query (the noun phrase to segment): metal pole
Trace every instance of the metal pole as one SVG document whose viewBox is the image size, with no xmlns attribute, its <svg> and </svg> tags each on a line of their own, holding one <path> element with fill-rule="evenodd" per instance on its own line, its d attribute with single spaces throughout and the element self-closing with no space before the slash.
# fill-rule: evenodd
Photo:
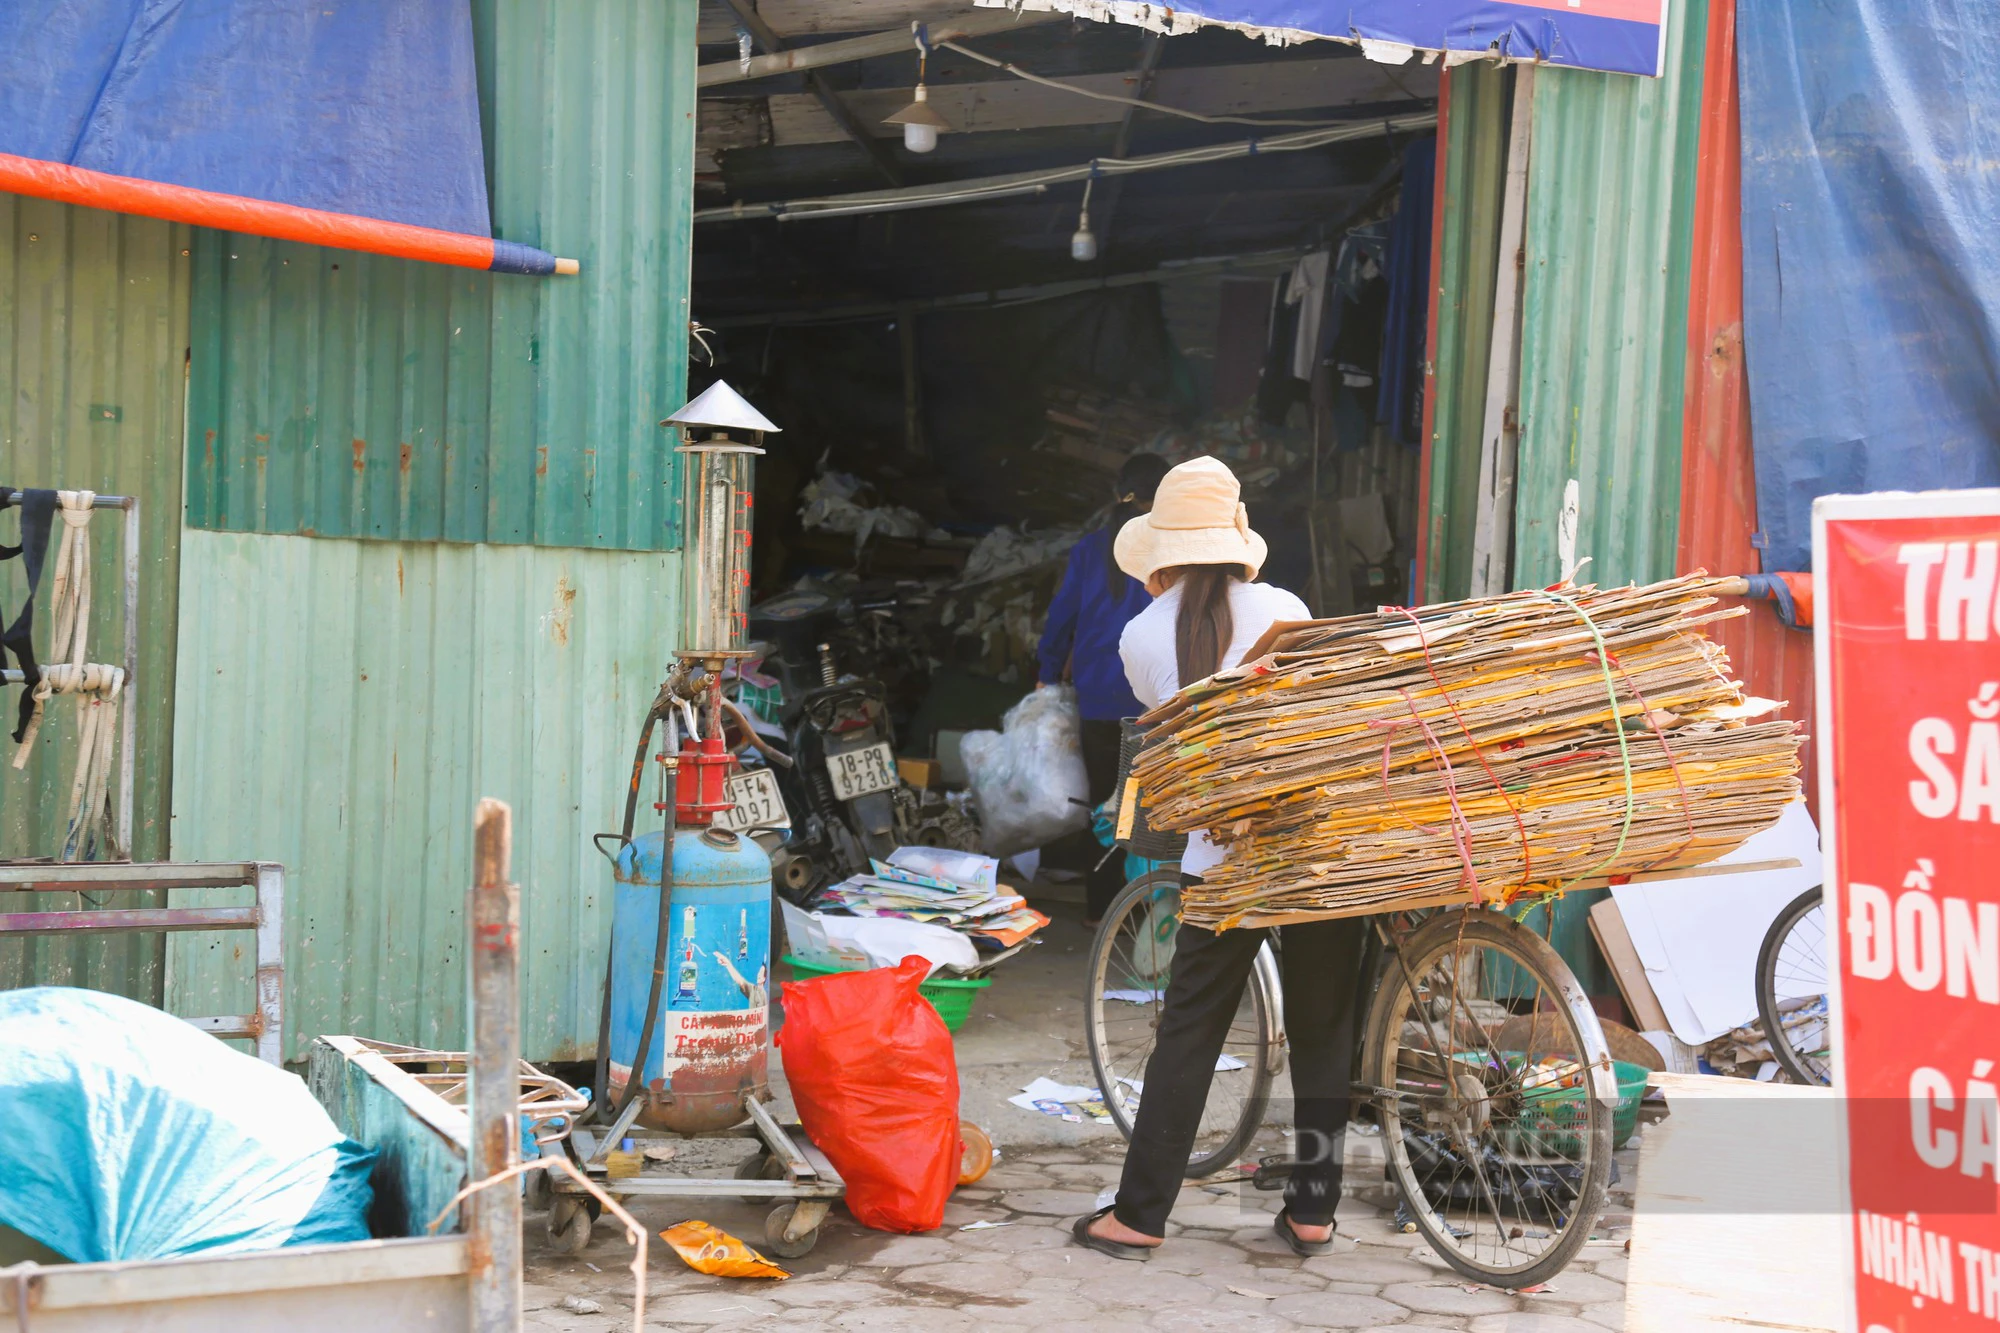
<svg viewBox="0 0 2000 1333">
<path fill-rule="evenodd" d="M 117 838 L 120 851 L 125 859 L 136 859 L 133 838 L 138 702 L 135 686 L 138 679 L 138 633 L 140 565 L 140 504 L 135 496 L 125 506 L 123 528 L 124 564 L 124 612 L 125 626 L 123 706 L 121 713 L 119 800 L 117 816 Z M 164 846 L 153 854 L 165 854 Z"/>
<path fill-rule="evenodd" d="M 474 881 L 467 904 L 471 935 L 468 970 L 471 1029 L 469 1046 L 470 1178 L 474 1184 L 517 1165 L 519 1154 L 518 889 L 509 879 L 511 852 L 511 809 L 502 801 L 482 797 L 475 813 Z M 506 1184 L 474 1193 L 465 1203 L 475 1333 L 518 1333 L 522 1325 L 522 1204 L 517 1186 Z"/>
</svg>

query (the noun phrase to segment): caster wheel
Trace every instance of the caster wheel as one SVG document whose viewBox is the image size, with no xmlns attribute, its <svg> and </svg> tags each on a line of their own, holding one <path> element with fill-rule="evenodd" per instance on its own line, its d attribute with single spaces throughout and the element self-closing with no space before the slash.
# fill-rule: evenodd
<svg viewBox="0 0 2000 1333">
<path fill-rule="evenodd" d="M 796 1259 L 808 1254 L 815 1246 L 818 1236 L 818 1227 L 795 1240 L 786 1240 L 784 1233 L 798 1206 L 793 1201 L 777 1205 L 767 1216 L 765 1223 L 765 1249 L 768 1254 L 785 1259 Z"/>
<path fill-rule="evenodd" d="M 740 1180 L 777 1180 L 785 1178 L 783 1166 L 773 1155 L 764 1151 L 759 1151 L 738 1164 L 733 1171 L 733 1178 Z M 739 1196 L 742 1203 L 754 1205 L 761 1204 L 766 1201 L 764 1197 L 752 1196 Z"/>
<path fill-rule="evenodd" d="M 962 1151 L 961 1168 L 957 1183 L 961 1186 L 974 1184 L 986 1175 L 991 1168 L 993 1159 L 993 1149 L 990 1137 L 982 1128 L 970 1121 L 961 1120 L 960 1127 Z"/>
<path fill-rule="evenodd" d="M 549 1172 L 545 1169 L 526 1174 L 525 1207 L 531 1211 L 542 1211 L 549 1208 L 553 1198 L 553 1190 Z"/>
<path fill-rule="evenodd" d="M 557 1252 L 575 1256 L 584 1252 L 590 1240 L 595 1209 L 586 1205 L 596 1201 L 579 1199 L 572 1196 L 556 1196 L 551 1202 L 546 1226 L 548 1241 Z"/>
</svg>

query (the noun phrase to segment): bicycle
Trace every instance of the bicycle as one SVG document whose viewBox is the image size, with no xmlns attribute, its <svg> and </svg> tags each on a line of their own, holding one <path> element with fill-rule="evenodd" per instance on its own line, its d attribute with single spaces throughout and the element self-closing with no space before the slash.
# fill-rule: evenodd
<svg viewBox="0 0 2000 1333">
<path fill-rule="evenodd" d="M 1755 979 L 1760 1020 L 1778 1065 L 1795 1083 L 1831 1086 L 1832 1080 L 1823 886 L 1817 884 L 1791 901 L 1772 923 L 1760 947 Z"/>
<path fill-rule="evenodd" d="M 1595 1013 L 1568 966 L 1548 943 L 1511 915 L 1467 906 L 1378 914 L 1358 985 L 1373 986 L 1357 1046 L 1354 1098 L 1381 1126 L 1389 1177 L 1416 1226 L 1447 1265 L 1469 1278 L 1506 1287 L 1532 1286 L 1557 1274 L 1587 1241 L 1608 1191 L 1618 1079 Z M 1087 1040 L 1107 1112 L 1129 1140 L 1171 966 L 1173 933 L 1178 927 L 1179 875 L 1167 868 L 1137 877 L 1112 901 L 1094 940 L 1086 999 Z M 1220 1062 L 1188 1174 L 1207 1177 L 1235 1161 L 1263 1123 L 1273 1081 L 1284 1065 L 1284 1016 L 1276 952 L 1268 939 L 1260 950 Z M 1503 960 L 1531 984 L 1503 987 Z M 1514 990 L 1510 1005 L 1478 992 Z"/>
</svg>

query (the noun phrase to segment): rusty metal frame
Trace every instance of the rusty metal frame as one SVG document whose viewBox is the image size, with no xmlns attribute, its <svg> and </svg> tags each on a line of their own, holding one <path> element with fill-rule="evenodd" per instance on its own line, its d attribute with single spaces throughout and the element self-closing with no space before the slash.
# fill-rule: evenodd
<svg viewBox="0 0 2000 1333">
<path fill-rule="evenodd" d="M 252 1014 L 190 1017 L 187 1022 L 220 1038 L 251 1038 L 259 1059 L 283 1067 L 283 910 L 285 878 L 283 865 L 271 862 L 179 863 L 54 863 L 0 863 L 0 893 L 93 893 L 246 886 L 255 889 L 256 903 L 249 907 L 85 908 L 81 910 L 0 912 L 0 937 L 32 935 L 70 936 L 148 932 L 255 931 L 255 1010 Z"/>
</svg>

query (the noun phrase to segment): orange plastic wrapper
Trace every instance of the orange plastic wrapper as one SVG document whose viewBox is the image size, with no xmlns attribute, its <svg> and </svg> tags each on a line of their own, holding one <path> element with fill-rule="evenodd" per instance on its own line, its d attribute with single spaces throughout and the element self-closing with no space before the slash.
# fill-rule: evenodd
<svg viewBox="0 0 2000 1333">
<path fill-rule="evenodd" d="M 784 1279 L 792 1275 L 789 1271 L 773 1263 L 739 1239 L 704 1221 L 688 1220 L 659 1233 L 662 1240 L 669 1244 L 688 1266 L 699 1272 L 722 1277 Z"/>
</svg>

